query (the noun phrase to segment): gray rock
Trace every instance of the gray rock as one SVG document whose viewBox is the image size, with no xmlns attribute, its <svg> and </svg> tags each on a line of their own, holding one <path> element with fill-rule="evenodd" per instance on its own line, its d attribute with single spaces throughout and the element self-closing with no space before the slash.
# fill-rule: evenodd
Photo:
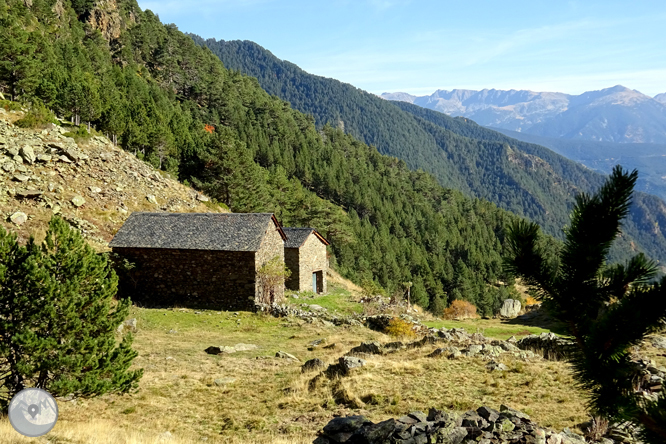
<svg viewBox="0 0 666 444">
<path fill-rule="evenodd" d="M 7 172 L 12 173 L 15 169 L 16 168 L 14 163 L 10 161 L 8 162 L 7 162 L 2 165 L 2 169 Z"/>
<path fill-rule="evenodd" d="M 470 345 L 463 353 L 467 355 L 468 356 L 473 356 L 481 352 L 483 348 L 481 345 L 475 345 Z"/>
<path fill-rule="evenodd" d="M 42 191 L 32 190 L 17 190 L 15 196 L 19 198 L 26 199 L 33 199 L 41 196 L 44 194 Z"/>
<path fill-rule="evenodd" d="M 280 351 L 278 351 L 275 356 L 275 357 L 285 359 L 291 360 L 295 361 L 300 362 L 300 359 L 299 359 L 293 355 L 286 352 Z"/>
<path fill-rule="evenodd" d="M 27 216 L 24 212 L 17 211 L 10 216 L 10 221 L 15 224 L 17 225 L 21 225 L 27 221 Z"/>
<path fill-rule="evenodd" d="M 76 207 L 80 207 L 84 205 L 86 201 L 85 200 L 82 196 L 78 195 L 76 195 L 71 199 L 71 203 Z"/>
<path fill-rule="evenodd" d="M 37 160 L 42 162 L 47 163 L 51 161 L 53 157 L 51 155 L 47 154 L 40 154 L 38 155 L 37 156 Z"/>
<path fill-rule="evenodd" d="M 208 197 L 202 194 L 197 194 L 197 200 L 203 202 L 208 202 L 211 200 Z"/>
<path fill-rule="evenodd" d="M 306 361 L 301 368 L 301 371 L 304 373 L 309 371 L 318 370 L 326 366 L 324 362 L 320 359 L 317 358 Z"/>
<path fill-rule="evenodd" d="M 339 358 L 339 364 L 345 374 L 349 372 L 352 369 L 361 367 L 365 365 L 366 361 L 362 359 L 356 357 L 348 356 L 344 356 Z"/>
<path fill-rule="evenodd" d="M 477 408 L 477 413 L 483 418 L 488 421 L 492 423 L 496 422 L 499 417 L 499 412 L 491 408 L 484 406 Z"/>
<path fill-rule="evenodd" d="M 365 425 L 356 431 L 353 436 L 354 442 L 375 443 L 380 443 L 389 442 L 388 440 L 391 435 L 396 429 L 396 422 L 394 419 L 390 419 L 376 424 L 371 424 Z"/>
<path fill-rule="evenodd" d="M 220 347 L 214 346 L 210 346 L 204 350 L 207 354 L 216 355 L 222 354 L 222 350 Z"/>
<path fill-rule="evenodd" d="M 657 348 L 662 349 L 666 349 L 666 337 L 662 336 L 656 336 L 654 337 L 653 337 L 651 342 L 654 347 Z"/>
<path fill-rule="evenodd" d="M 146 198 L 150 203 L 155 205 L 159 205 L 159 204 L 155 196 L 156 195 L 147 195 Z"/>
<path fill-rule="evenodd" d="M 100 193 L 102 191 L 101 188 L 92 186 L 89 188 L 92 194 L 93 193 Z"/>
<path fill-rule="evenodd" d="M 30 180 L 30 177 L 26 175 L 18 174 L 13 177 L 14 179 L 15 180 L 24 183 L 22 182 L 26 182 Z"/>
<path fill-rule="evenodd" d="M 325 311 L 327 310 L 323 307 L 319 305 L 315 304 L 310 304 L 312 305 L 309 305 L 310 310 L 319 312 L 321 311 Z"/>
<path fill-rule="evenodd" d="M 512 299 L 508 299 L 504 301 L 504 302 L 500 310 L 500 316 L 506 318 L 513 318 L 517 317 L 521 309 L 521 305 L 520 301 Z"/>
<path fill-rule="evenodd" d="M 60 155 L 58 158 L 61 162 L 68 163 L 72 163 L 72 162 L 68 157 L 64 155 Z"/>
<path fill-rule="evenodd" d="M 498 363 L 494 361 L 491 361 L 490 363 L 486 365 L 486 368 L 491 371 L 506 371 L 510 369 L 503 363 Z"/>
<path fill-rule="evenodd" d="M 382 345 L 378 342 L 365 342 L 358 346 L 351 349 L 349 353 L 352 354 L 383 354 L 383 349 Z"/>
<path fill-rule="evenodd" d="M 345 442 L 358 430 L 362 427 L 373 423 L 365 417 L 360 415 L 356 415 L 352 416 L 334 418 L 322 429 L 325 436 L 332 438 L 337 442 Z"/>
<path fill-rule="evenodd" d="M 442 442 L 448 444 L 458 444 L 462 443 L 467 436 L 468 432 L 467 428 L 463 427 L 456 427 L 451 429 L 440 429 L 439 433 L 440 437 L 437 442 Z"/>
<path fill-rule="evenodd" d="M 36 158 L 34 151 L 34 149 L 29 145 L 25 145 L 21 148 L 20 153 L 21 156 L 27 163 L 32 164 L 35 162 Z"/>
</svg>

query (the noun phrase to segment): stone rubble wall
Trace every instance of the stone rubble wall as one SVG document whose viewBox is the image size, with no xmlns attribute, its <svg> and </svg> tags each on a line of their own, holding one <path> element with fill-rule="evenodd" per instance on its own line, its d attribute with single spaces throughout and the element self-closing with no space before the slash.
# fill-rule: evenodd
<svg viewBox="0 0 666 444">
<path fill-rule="evenodd" d="M 446 412 L 432 408 L 427 413 L 415 411 L 396 419 L 392 418 L 375 424 L 362 415 L 333 418 L 319 433 L 319 437 L 314 440 L 313 444 L 361 443 L 366 444 L 428 444 L 432 443 L 451 444 L 506 444 L 582 444 L 593 442 L 567 428 L 560 432 L 539 426 L 526 414 L 502 405 L 498 411 L 486 406 L 460 414 Z M 600 444 L 613 444 L 623 442 L 637 442 L 632 433 L 621 433 L 622 441 L 605 437 L 596 442 Z"/>
</svg>

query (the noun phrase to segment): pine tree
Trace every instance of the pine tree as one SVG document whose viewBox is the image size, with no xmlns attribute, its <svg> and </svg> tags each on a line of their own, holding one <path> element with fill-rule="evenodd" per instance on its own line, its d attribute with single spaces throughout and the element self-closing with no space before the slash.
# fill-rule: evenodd
<svg viewBox="0 0 666 444">
<path fill-rule="evenodd" d="M 3 388 L 0 398 L 0 408 L 5 409 L 14 394 L 26 387 L 42 388 L 57 396 L 73 395 L 81 397 L 90 397 L 109 392 L 126 392 L 135 388 L 143 370 L 128 370 L 137 353 L 131 348 L 132 336 L 127 334 L 118 345 L 114 336 L 116 328 L 128 314 L 130 303 L 129 299 L 113 302 L 117 287 L 117 278 L 105 256 L 97 255 L 83 239 L 81 235 L 60 218 L 54 217 L 50 222 L 44 243 L 39 246 L 32 237 L 25 246 L 20 246 L 15 235 L 8 233 L 0 226 L 0 378 Z"/>
<path fill-rule="evenodd" d="M 615 420 L 628 420 L 642 426 L 645 443 L 662 443 L 666 441 L 666 398 L 660 396 L 657 401 L 646 400 L 634 392 L 632 377 L 634 371 L 629 352 L 630 347 L 640 344 L 647 334 L 661 327 L 666 319 L 666 276 L 655 284 L 656 265 L 640 254 L 632 258 L 624 265 L 605 266 L 605 260 L 613 242 L 620 232 L 621 222 L 628 214 L 632 192 L 638 176 L 637 171 L 627 173 L 617 166 L 601 189 L 593 196 L 582 194 L 577 196 L 564 246 L 555 260 L 549 259 L 540 242 L 541 233 L 537 224 L 523 221 L 514 224 L 509 231 L 509 256 L 506 263 L 508 269 L 524 277 L 527 283 L 552 305 L 557 317 L 566 324 L 575 341 L 570 357 L 578 383 L 590 393 L 590 406 L 593 413 Z"/>
</svg>

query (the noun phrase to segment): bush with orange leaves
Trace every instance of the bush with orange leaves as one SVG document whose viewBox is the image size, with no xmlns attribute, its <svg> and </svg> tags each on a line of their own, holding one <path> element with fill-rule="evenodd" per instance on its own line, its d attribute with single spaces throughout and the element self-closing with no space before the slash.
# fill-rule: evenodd
<svg viewBox="0 0 666 444">
<path fill-rule="evenodd" d="M 539 301 L 535 299 L 535 298 L 531 296 L 527 296 L 525 303 L 525 305 L 534 305 L 539 303 Z"/>
<path fill-rule="evenodd" d="M 476 308 L 474 305 L 467 301 L 459 300 L 454 300 L 449 307 L 444 310 L 443 317 L 445 319 L 453 319 L 458 320 L 477 317 Z"/>
<path fill-rule="evenodd" d="M 412 327 L 414 327 L 412 323 L 399 318 L 392 318 L 389 322 L 384 331 L 387 335 L 395 337 L 399 337 L 412 338 L 416 336 L 416 334 Z"/>
</svg>

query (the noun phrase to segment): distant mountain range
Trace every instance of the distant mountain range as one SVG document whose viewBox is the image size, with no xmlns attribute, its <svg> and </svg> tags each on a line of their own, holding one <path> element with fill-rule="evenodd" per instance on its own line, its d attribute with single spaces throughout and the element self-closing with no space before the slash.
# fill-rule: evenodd
<svg viewBox="0 0 666 444">
<path fill-rule="evenodd" d="M 442 113 L 400 101 L 389 101 L 345 83 L 307 73 L 294 64 L 277 58 L 272 53 L 251 41 L 219 41 L 190 34 L 195 42 L 210 49 L 228 68 L 254 77 L 267 92 L 289 102 L 293 108 L 309 115 L 320 128 L 330 124 L 368 144 L 373 145 L 382 153 L 404 160 L 409 168 L 430 173 L 444 186 L 460 190 L 466 195 L 488 200 L 507 210 L 538 222 L 547 233 L 560 237 L 568 222 L 575 195 L 581 191 L 590 192 L 598 187 L 604 179 L 602 175 L 536 144 L 523 142 L 477 124 L 470 119 L 459 117 L 453 118 Z M 643 251 L 651 257 L 666 261 L 666 238 L 659 227 L 666 227 L 666 204 L 656 197 L 638 192 L 635 197 L 630 216 L 625 222 L 625 236 L 619 238 L 611 254 L 611 260 L 622 259 L 632 252 Z"/>
<path fill-rule="evenodd" d="M 506 90 L 485 89 L 480 91 L 457 89 L 451 91 L 437 90 L 432 95 L 416 96 L 402 92 L 385 93 L 380 96 L 388 100 L 407 102 L 453 116 L 467 117 L 484 126 L 546 137 L 603 142 L 666 144 L 666 93 L 651 97 L 617 84 L 611 88 L 575 95 L 553 92 L 535 92 L 524 90 Z"/>
</svg>

